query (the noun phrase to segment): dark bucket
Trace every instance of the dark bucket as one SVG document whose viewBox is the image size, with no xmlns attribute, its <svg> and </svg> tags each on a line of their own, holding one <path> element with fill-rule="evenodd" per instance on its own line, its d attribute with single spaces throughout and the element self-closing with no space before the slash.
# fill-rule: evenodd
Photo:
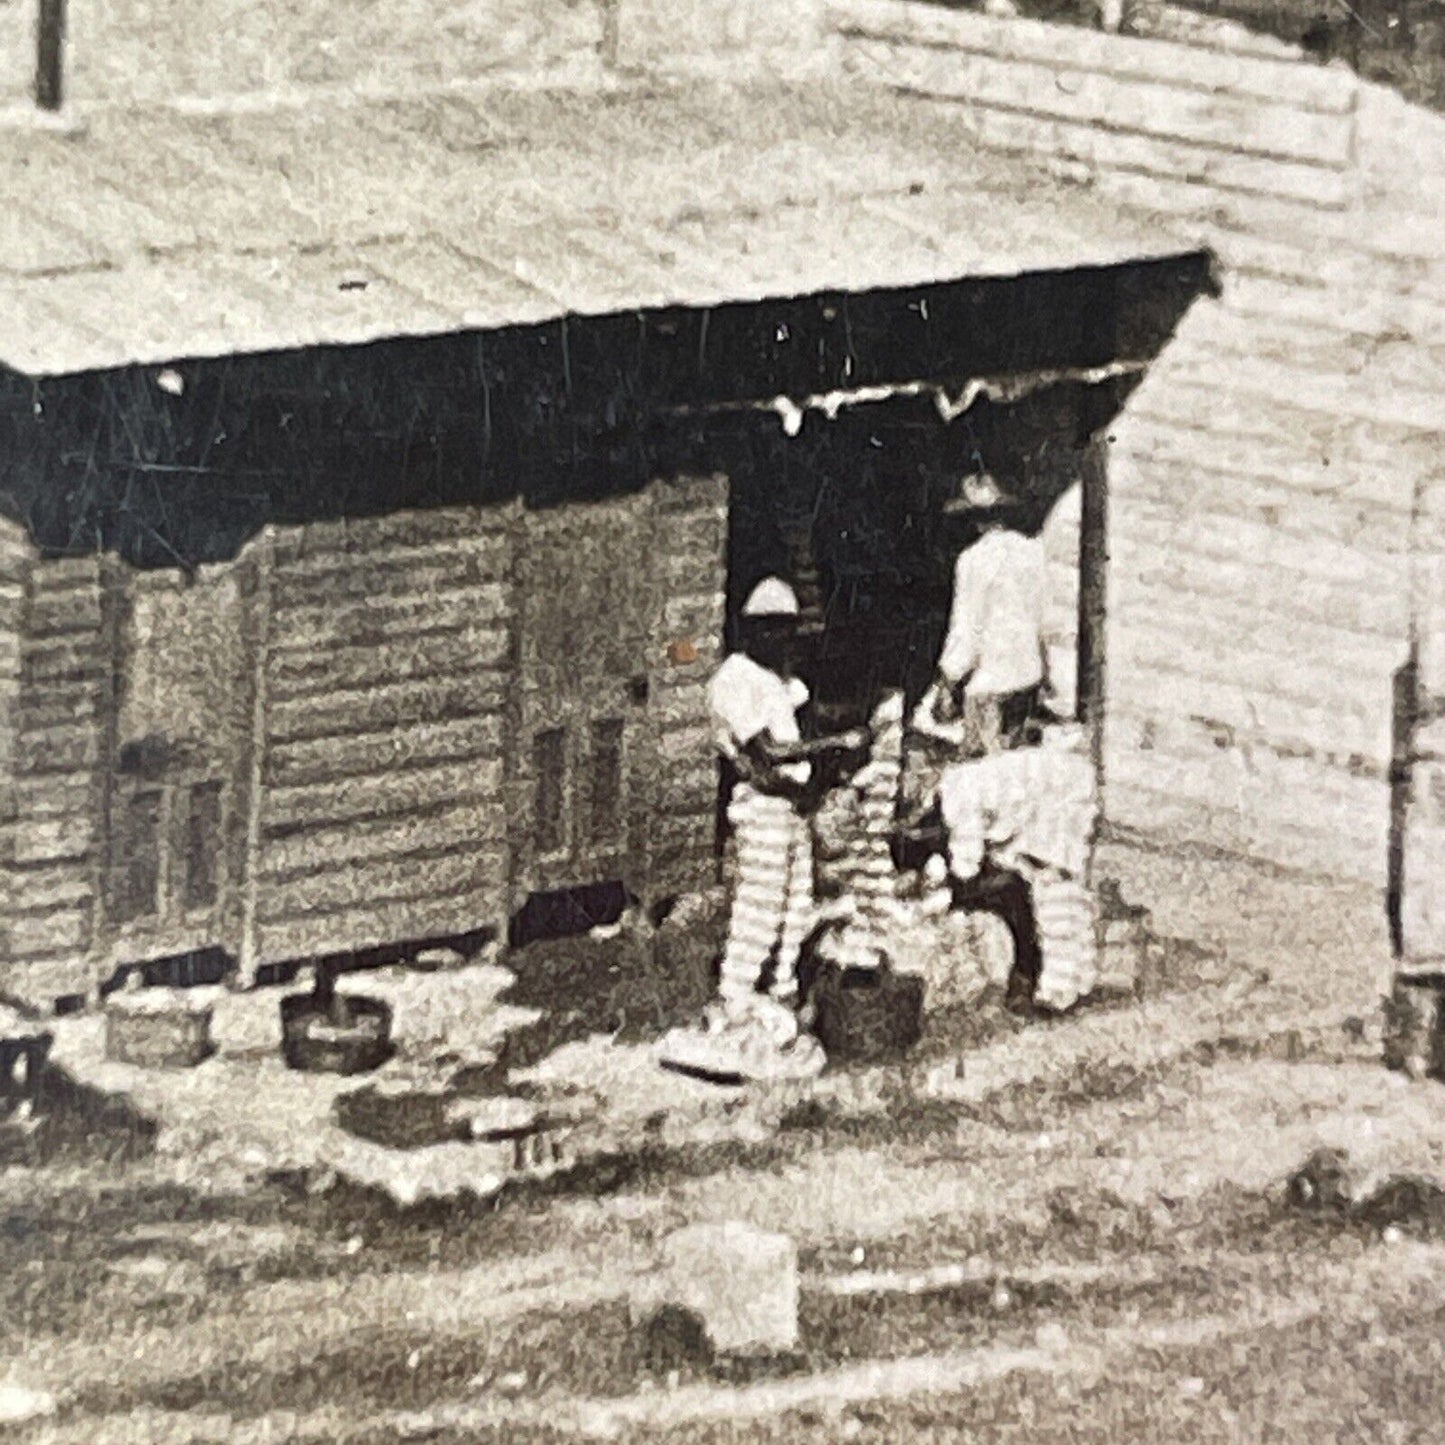
<svg viewBox="0 0 1445 1445">
<path fill-rule="evenodd" d="M 330 1006 L 320 1002 L 310 993 L 286 996 L 280 1001 L 283 1057 L 290 1068 L 302 1071 L 351 1075 L 373 1071 L 393 1055 L 391 1006 L 381 1000 L 363 996 L 337 995 Z"/>
<path fill-rule="evenodd" d="M 878 1063 L 898 1060 L 917 1044 L 922 1034 L 924 987 L 922 979 L 889 971 L 827 965 L 819 970 L 811 995 L 816 1009 L 814 1032 L 831 1062 Z"/>
</svg>

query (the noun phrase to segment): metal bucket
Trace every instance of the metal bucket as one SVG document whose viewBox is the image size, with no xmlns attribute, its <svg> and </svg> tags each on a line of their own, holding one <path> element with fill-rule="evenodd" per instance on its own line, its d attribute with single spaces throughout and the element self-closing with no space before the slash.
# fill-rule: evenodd
<svg viewBox="0 0 1445 1445">
<path fill-rule="evenodd" d="M 830 964 L 821 966 L 810 994 L 816 1010 L 813 1031 L 831 1062 L 877 1063 L 898 1060 L 917 1044 L 922 1034 L 924 987 L 922 978 L 898 974 L 889 969 L 845 968 Z"/>
<path fill-rule="evenodd" d="M 292 994 L 280 1000 L 283 1057 L 291 1069 L 347 1075 L 369 1072 L 385 1062 L 393 1055 L 391 1006 L 380 999 L 363 996 L 337 994 L 329 1005 L 310 994 Z"/>
</svg>

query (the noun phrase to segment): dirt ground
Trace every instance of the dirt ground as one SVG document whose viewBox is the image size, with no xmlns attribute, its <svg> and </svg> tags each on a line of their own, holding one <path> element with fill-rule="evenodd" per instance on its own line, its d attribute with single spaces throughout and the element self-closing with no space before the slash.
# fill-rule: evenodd
<svg viewBox="0 0 1445 1445">
<path fill-rule="evenodd" d="M 27 1441 L 665 1438 L 696 1441 L 942 1438 L 1119 1440 L 1304 1439 L 1333 1422 L 1339 1439 L 1438 1439 L 1440 1326 L 1445 1317 L 1442 1217 L 1415 1204 L 1368 1223 L 1294 1216 L 1273 1189 L 1232 1177 L 1229 1149 L 1273 1109 L 1268 1139 L 1360 1089 L 1373 1102 L 1373 1060 L 1190 1060 L 1114 1097 L 1075 1102 L 1042 1088 L 1027 1111 L 1051 1116 L 1053 1138 L 957 1113 L 885 1140 L 803 1126 L 751 1151 L 646 1161 L 630 1176 L 503 1202 L 487 1214 L 391 1217 L 273 1190 L 212 1200 L 154 1187 L 141 1164 L 118 1171 L 73 1162 L 6 1176 L 0 1230 L 0 1343 L 15 1379 L 57 1395 L 57 1415 L 10 1437 Z M 734 1379 L 650 1358 L 625 1306 L 631 1272 L 665 1231 L 684 1220 L 721 1215 L 790 1227 L 803 1248 L 802 1359 Z M 1191 1140 L 1197 1193 L 1171 1184 L 1169 1163 L 1181 1138 Z M 839 1294 L 835 1283 L 865 1267 L 883 1278 L 863 1294 Z M 968 1278 L 902 1283 L 898 1274 L 965 1265 Z M 1281 1177 L 1301 1146 L 1263 1167 Z M 1143 1185 L 1112 1164 L 1148 1164 Z M 1288 1097 L 1292 1071 L 1310 1080 Z"/>
<path fill-rule="evenodd" d="M 1383 1209 L 1360 1217 L 1300 1215 L 1283 1198 L 1285 1176 L 1323 1139 L 1414 1175 L 1445 1178 L 1445 1084 L 1412 1084 L 1378 1067 L 1378 1044 L 1346 1017 L 1370 999 L 1369 898 L 1193 863 L 1193 887 L 1167 920 L 1230 960 L 1234 984 L 1199 976 L 1132 1007 L 960 1044 L 968 1090 L 833 1088 L 756 1139 L 658 1148 L 505 1195 L 485 1207 L 435 1206 L 404 1212 L 341 1191 L 309 1195 L 300 1179 L 219 1195 L 165 1183 L 145 1154 L 101 1156 L 102 1122 L 0 1179 L 0 1397 L 50 1411 L 8 1428 L 18 1445 L 224 1442 L 543 1441 L 584 1438 L 726 1441 L 1438 1439 L 1445 1293 L 1445 1208 L 1438 1193 L 1398 1191 Z M 669 1231 L 689 1222 L 729 1217 L 792 1235 L 803 1277 L 798 1358 L 711 1370 L 639 1332 L 627 1304 Z M 1135 873 L 1178 871 L 1178 859 L 1138 857 Z M 614 978 L 582 949 L 573 965 Z"/>
</svg>

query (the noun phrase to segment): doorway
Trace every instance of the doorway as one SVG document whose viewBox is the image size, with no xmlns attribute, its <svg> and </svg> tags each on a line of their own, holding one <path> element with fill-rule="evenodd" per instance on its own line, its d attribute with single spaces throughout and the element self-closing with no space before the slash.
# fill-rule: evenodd
<svg viewBox="0 0 1445 1445">
<path fill-rule="evenodd" d="M 557 892 L 629 875 L 635 852 L 632 821 L 648 748 L 649 657 L 657 603 L 651 587 L 652 498 L 643 494 L 559 505 L 525 514 L 519 532 L 519 718 L 513 822 L 514 896 Z"/>
<path fill-rule="evenodd" d="M 121 565 L 112 575 L 108 595 L 114 631 L 114 687 L 106 782 L 102 949 L 116 965 L 200 951 L 222 944 L 235 890 L 227 842 L 237 816 L 234 790 L 240 741 L 234 702 L 243 661 L 239 625 L 241 600 L 233 567 L 200 568 L 196 573 L 134 571 Z"/>
</svg>

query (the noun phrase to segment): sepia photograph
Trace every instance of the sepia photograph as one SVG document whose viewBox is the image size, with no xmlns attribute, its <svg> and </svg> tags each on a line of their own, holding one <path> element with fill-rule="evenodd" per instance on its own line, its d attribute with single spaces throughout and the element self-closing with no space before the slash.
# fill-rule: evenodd
<svg viewBox="0 0 1445 1445">
<path fill-rule="evenodd" d="M 0 0 L 0 1438 L 8 1445 L 1176 1445 L 1433 1445 L 1445 1438 L 1445 0 Z"/>
</svg>

